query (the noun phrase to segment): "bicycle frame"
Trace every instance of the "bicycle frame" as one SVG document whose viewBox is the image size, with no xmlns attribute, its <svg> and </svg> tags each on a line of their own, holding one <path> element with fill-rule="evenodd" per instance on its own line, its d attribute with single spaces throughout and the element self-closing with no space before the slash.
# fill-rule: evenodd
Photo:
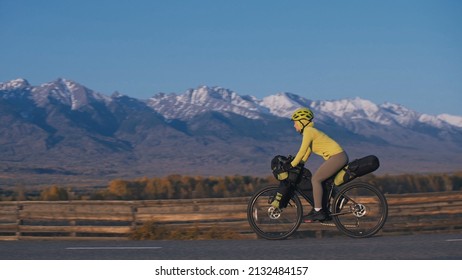
<svg viewBox="0 0 462 280">
<path fill-rule="evenodd" d="M 326 205 L 322 205 L 328 208 L 329 210 L 331 200 L 334 198 L 337 192 L 335 189 L 336 188 L 329 179 L 322 184 L 323 190 L 323 202 L 326 194 L 326 191 L 328 191 L 327 198 L 326 196 L 327 201 Z M 313 207 L 314 207 L 314 203 L 313 198 L 309 196 L 309 195 L 299 188 L 298 184 L 297 186 L 295 186 L 294 194 L 296 194 L 302 197 Z M 312 193 L 312 189 L 308 192 Z"/>
</svg>

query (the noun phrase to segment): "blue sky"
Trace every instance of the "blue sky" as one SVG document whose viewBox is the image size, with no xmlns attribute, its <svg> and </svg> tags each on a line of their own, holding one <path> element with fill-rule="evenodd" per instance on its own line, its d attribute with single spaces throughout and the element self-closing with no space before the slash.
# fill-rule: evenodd
<svg viewBox="0 0 462 280">
<path fill-rule="evenodd" d="M 22 77 L 35 86 L 61 77 L 73 80 L 109 96 L 115 91 L 137 98 L 147 98 L 158 92 L 180 93 L 200 85 L 219 86 L 231 89 L 242 95 L 253 95 L 259 98 L 283 91 L 290 92 L 315 100 L 324 100 L 359 97 L 378 103 L 388 102 L 397 103 L 422 113 L 462 115 L 462 0 L 345 1 L 286 1 L 218 0 L 112 1 L 0 0 L 0 82 Z"/>
</svg>

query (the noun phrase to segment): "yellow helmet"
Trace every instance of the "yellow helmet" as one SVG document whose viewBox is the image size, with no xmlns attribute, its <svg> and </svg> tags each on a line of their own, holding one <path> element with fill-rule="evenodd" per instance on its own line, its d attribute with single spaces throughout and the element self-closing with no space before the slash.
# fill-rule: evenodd
<svg viewBox="0 0 462 280">
<path fill-rule="evenodd" d="M 291 120 L 296 121 L 305 119 L 306 120 L 312 120 L 314 116 L 313 112 L 310 109 L 306 108 L 298 108 L 292 115 Z"/>
</svg>

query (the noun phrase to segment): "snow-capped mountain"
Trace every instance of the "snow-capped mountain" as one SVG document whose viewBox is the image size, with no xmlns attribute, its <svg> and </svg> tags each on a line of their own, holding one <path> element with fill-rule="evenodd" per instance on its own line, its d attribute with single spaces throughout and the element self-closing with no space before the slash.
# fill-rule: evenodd
<svg viewBox="0 0 462 280">
<path fill-rule="evenodd" d="M 310 100 L 292 93 L 278 93 L 261 99 L 251 96 L 242 96 L 231 90 L 220 87 L 201 86 L 179 94 L 157 94 L 145 101 L 117 93 L 109 96 L 96 92 L 70 80 L 62 79 L 36 86 L 31 85 L 24 78 L 0 83 L 0 185 L 18 185 L 18 178 L 34 180 L 43 173 L 47 181 L 52 173 L 53 178 L 100 179 L 141 176 L 159 176 L 175 173 L 206 175 L 226 175 L 230 174 L 269 175 L 268 163 L 274 154 L 295 154 L 301 141 L 288 119 L 294 110 L 300 107 L 309 107 L 315 112 L 315 124 L 342 144 L 352 159 L 369 154 L 375 154 L 381 159 L 382 165 L 378 172 L 387 173 L 446 171 L 459 171 L 462 161 L 462 117 L 444 114 L 436 116 L 416 112 L 397 104 L 387 103 L 377 105 L 371 101 L 359 98 L 336 100 Z"/>
<path fill-rule="evenodd" d="M 259 99 L 252 96 L 242 96 L 231 90 L 220 87 L 201 86 L 195 89 L 189 89 L 183 94 L 170 94 L 160 93 L 155 95 L 144 102 L 167 119 L 187 120 L 197 115 L 210 111 L 233 113 L 251 119 L 264 119 L 268 115 L 285 118 L 289 118 L 292 112 L 300 107 L 309 107 L 316 113 L 316 119 L 330 118 L 351 121 L 365 120 L 382 125 L 400 124 L 406 128 L 420 123 L 440 128 L 454 127 L 462 129 L 462 116 L 443 114 L 436 116 L 417 112 L 396 104 L 388 103 L 378 105 L 370 101 L 358 97 L 349 99 L 322 101 L 313 101 L 291 93 L 282 92 Z M 101 102 L 108 105 L 111 101 L 112 97 L 95 92 L 71 80 L 61 79 L 33 87 L 24 79 L 18 79 L 0 84 L 0 90 L 4 92 L 4 97 L 7 92 L 27 89 L 31 89 L 31 97 L 39 107 L 52 102 L 58 102 L 64 105 L 70 106 L 72 110 L 77 110 L 93 102 Z"/>
<path fill-rule="evenodd" d="M 64 79 L 58 79 L 58 80 L 35 87 L 31 90 L 32 97 L 38 106 L 42 107 L 51 102 L 58 102 L 64 105 L 70 106 L 72 110 L 78 110 L 78 109 L 86 106 L 91 103 L 98 102 L 108 103 L 111 99 L 104 95 L 95 92 L 73 81 Z"/>
<path fill-rule="evenodd" d="M 0 83 L 0 89 L 3 93 L 3 98 L 12 97 L 16 97 L 22 93 L 29 92 L 29 98 L 34 101 L 37 106 L 43 107 L 50 103 L 58 103 L 63 105 L 70 106 L 72 110 L 77 110 L 82 107 L 84 107 L 93 102 L 110 102 L 110 98 L 102 94 L 93 91 L 73 81 L 64 79 L 58 79 L 53 82 L 47 83 L 37 86 L 31 86 L 27 80 L 23 79 L 17 79 L 4 83 Z"/>
<path fill-rule="evenodd" d="M 236 92 L 219 87 L 210 87 L 202 86 L 196 89 L 191 89 L 180 95 L 172 94 L 167 95 L 162 93 L 156 95 L 147 101 L 152 108 L 169 119 L 188 119 L 208 111 L 231 112 L 252 119 L 263 119 L 267 115 L 272 115 L 277 117 L 290 118 L 291 113 L 299 107 L 308 107 L 315 111 L 317 119 L 333 118 L 338 120 L 353 121 L 366 120 L 370 122 L 382 125 L 390 125 L 397 124 L 408 127 L 421 123 L 439 128 L 450 126 L 462 128 L 462 116 L 453 116 L 446 114 L 435 116 L 415 112 L 400 105 L 389 103 L 378 105 L 368 100 L 359 98 L 325 101 L 313 101 L 291 93 L 279 93 L 259 99 L 252 96 L 240 96 Z"/>
<path fill-rule="evenodd" d="M 30 85 L 27 80 L 23 79 L 16 79 L 4 83 L 0 83 L 0 90 L 3 91 L 11 91 L 19 89 L 22 89 L 30 87 Z"/>
<path fill-rule="evenodd" d="M 261 109 L 256 102 L 255 98 L 248 96 L 241 96 L 233 91 L 219 87 L 212 87 L 202 86 L 195 89 L 190 89 L 181 95 L 160 93 L 149 99 L 147 102 L 151 107 L 168 119 L 179 119 L 183 120 L 192 118 L 196 115 L 209 111 L 230 112 L 252 119 L 259 118 Z"/>
</svg>

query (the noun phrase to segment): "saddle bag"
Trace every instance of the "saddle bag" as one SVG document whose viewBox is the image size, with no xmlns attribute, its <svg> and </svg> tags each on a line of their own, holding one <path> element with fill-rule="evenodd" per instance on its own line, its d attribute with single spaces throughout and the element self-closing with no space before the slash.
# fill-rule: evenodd
<svg viewBox="0 0 462 280">
<path fill-rule="evenodd" d="M 334 180 L 334 184 L 337 186 L 348 182 L 356 178 L 370 173 L 378 169 L 380 165 L 379 160 L 375 155 L 371 155 L 355 160 L 349 163 L 335 176 Z"/>
</svg>

